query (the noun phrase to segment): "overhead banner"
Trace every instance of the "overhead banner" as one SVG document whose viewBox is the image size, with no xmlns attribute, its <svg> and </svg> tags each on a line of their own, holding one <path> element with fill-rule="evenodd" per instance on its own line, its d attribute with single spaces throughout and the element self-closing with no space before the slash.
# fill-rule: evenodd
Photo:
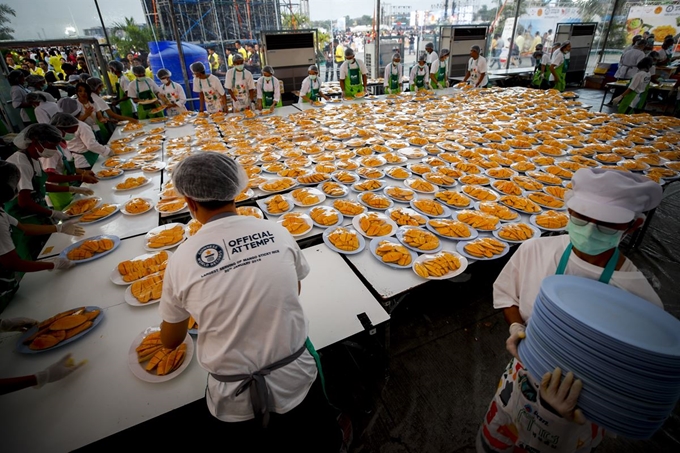
<svg viewBox="0 0 680 453">
<path fill-rule="evenodd" d="M 630 42 L 635 35 L 647 32 L 654 34 L 656 42 L 661 42 L 667 35 L 676 36 L 680 31 L 680 5 L 647 5 L 645 6 L 632 6 L 629 11 L 626 23 L 627 42 Z"/>
<path fill-rule="evenodd" d="M 554 35 L 557 23 L 580 23 L 582 20 L 579 14 L 579 8 L 570 7 L 568 8 L 560 8 L 534 7 L 532 8 L 527 8 L 526 13 L 520 16 L 518 20 L 519 25 L 533 37 L 537 31 L 541 37 L 550 31 L 548 38 L 552 39 Z"/>
</svg>

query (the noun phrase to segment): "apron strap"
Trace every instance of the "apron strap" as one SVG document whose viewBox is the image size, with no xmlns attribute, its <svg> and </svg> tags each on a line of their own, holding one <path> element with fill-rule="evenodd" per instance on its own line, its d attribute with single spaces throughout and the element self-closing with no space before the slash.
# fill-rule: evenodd
<svg viewBox="0 0 680 453">
<path fill-rule="evenodd" d="M 612 277 L 617 265 L 620 253 L 618 247 L 617 247 L 604 269 L 599 279 L 600 282 L 608 284 Z M 562 255 L 556 271 L 554 275 L 563 275 L 565 272 L 573 246 L 570 242 L 569 244 L 565 249 Z"/>
</svg>

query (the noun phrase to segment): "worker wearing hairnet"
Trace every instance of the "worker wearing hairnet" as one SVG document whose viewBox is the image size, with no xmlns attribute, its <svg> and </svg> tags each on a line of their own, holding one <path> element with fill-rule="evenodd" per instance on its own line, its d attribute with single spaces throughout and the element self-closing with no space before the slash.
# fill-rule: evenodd
<svg viewBox="0 0 680 453">
<path fill-rule="evenodd" d="M 124 67 L 122 63 L 116 60 L 109 62 L 109 70 L 117 77 L 117 81 L 115 83 L 115 93 L 117 97 L 115 101 L 111 104 L 119 107 L 122 115 L 128 117 L 133 117 L 135 109 L 133 104 L 127 93 L 127 88 L 129 87 L 130 81 L 123 73 Z"/>
<path fill-rule="evenodd" d="M 470 58 L 467 67 L 466 75 L 462 83 L 469 82 L 475 88 L 486 88 L 489 84 L 487 59 L 481 55 L 481 48 L 477 45 L 473 45 L 470 49 Z"/>
<path fill-rule="evenodd" d="M 106 121 L 110 120 L 114 123 L 118 121 L 127 121 L 138 122 L 133 116 L 127 117 L 114 112 L 107 102 L 102 99 L 101 94 L 104 88 L 104 83 L 100 78 L 94 77 L 89 77 L 86 82 L 92 91 L 92 95 L 91 95 L 97 111 L 106 114 Z M 100 123 L 100 128 L 105 126 Z"/>
<path fill-rule="evenodd" d="M 251 103 L 256 99 L 256 88 L 252 73 L 248 70 L 244 68 L 244 59 L 241 53 L 237 52 L 232 56 L 233 65 L 226 73 L 224 85 L 232 100 L 233 108 L 233 112 L 239 112 L 251 109 Z"/>
<path fill-rule="evenodd" d="M 431 42 L 426 44 L 425 49 L 426 62 L 428 67 L 429 71 L 433 62 L 438 60 L 439 58 L 438 54 L 434 50 L 434 44 Z"/>
<path fill-rule="evenodd" d="M 21 222 L 15 217 L 7 213 L 4 209 L 0 208 L 0 312 L 5 308 L 19 288 L 19 279 L 16 273 L 32 272 L 56 269 L 67 269 L 73 266 L 73 263 L 66 259 L 58 258 L 48 261 L 33 262 L 27 247 L 24 235 L 34 236 L 55 233 L 62 233 L 77 236 L 81 236 L 85 233 L 83 228 L 75 224 L 76 220 L 60 223 L 56 225 L 38 225 Z M 20 190 L 18 186 L 22 177 L 20 169 L 14 164 L 7 161 L 0 161 L 0 206 L 10 204 Z"/>
<path fill-rule="evenodd" d="M 64 136 L 69 152 L 73 154 L 76 169 L 85 170 L 90 170 L 92 166 L 91 162 L 95 162 L 98 156 L 107 156 L 112 152 L 108 146 L 102 145 L 98 142 L 91 128 L 87 124 L 77 119 L 77 125 L 71 125 L 67 126 L 57 125 L 60 129 L 64 127 L 68 129 L 67 134 Z M 61 109 L 63 113 L 67 113 L 76 118 L 83 107 L 74 99 L 70 98 L 61 98 L 57 104 Z"/>
<path fill-rule="evenodd" d="M 247 176 L 242 167 L 230 157 L 220 153 L 207 152 L 189 156 L 174 169 L 173 178 L 176 191 L 186 198 L 192 217 L 203 224 L 202 228 L 179 247 L 167 263 L 159 311 L 162 318 L 161 337 L 164 347 L 178 347 L 186 337 L 188 320 L 191 315 L 198 324 L 197 358 L 200 366 L 209 372 L 206 395 L 206 434 L 227 435 L 234 448 L 240 451 L 245 443 L 253 451 L 275 451 L 267 442 L 281 442 L 278 449 L 283 450 L 285 442 L 295 442 L 295 451 L 339 451 L 340 432 L 324 398 L 317 372 L 313 347 L 309 341 L 307 322 L 299 299 L 300 283 L 309 273 L 307 261 L 288 230 L 275 222 L 237 215 L 234 199 L 247 187 Z M 268 433 L 287 420 L 287 413 L 298 408 L 297 419 L 303 420 L 309 436 L 271 439 Z M 321 444 L 308 448 L 310 442 L 318 442 L 321 430 L 326 433 Z M 335 449 L 327 448 L 334 441 Z"/>
<path fill-rule="evenodd" d="M 257 108 L 263 111 L 263 113 L 272 113 L 275 107 L 279 107 L 282 106 L 281 93 L 281 89 L 279 81 L 274 75 L 274 69 L 268 65 L 262 69 L 262 77 L 259 78 L 256 84 L 256 88 Z"/>
<path fill-rule="evenodd" d="M 554 51 L 552 56 L 549 69 L 550 73 L 550 82 L 554 84 L 554 88 L 562 92 L 566 89 L 566 74 L 568 70 L 570 62 L 570 55 L 571 45 L 570 41 L 563 42 L 558 50 Z"/>
<path fill-rule="evenodd" d="M 398 52 L 393 54 L 392 62 L 384 68 L 384 89 L 387 94 L 397 94 L 401 92 L 401 82 L 403 71 L 403 67 L 401 63 L 401 56 Z"/>
<path fill-rule="evenodd" d="M 321 84 L 318 78 L 319 69 L 315 64 L 308 67 L 308 77 L 303 80 L 299 93 L 299 102 L 302 103 L 317 102 L 322 98 L 326 100 L 331 99 L 320 91 Z"/>
<path fill-rule="evenodd" d="M 205 65 L 201 62 L 195 62 L 191 64 L 190 68 L 194 76 L 193 85 L 193 91 L 199 93 L 199 112 L 216 113 L 221 111 L 226 113 L 228 109 L 225 89 L 219 79 L 214 74 L 206 74 Z"/>
<path fill-rule="evenodd" d="M 419 56 L 417 64 L 411 69 L 409 81 L 411 91 L 418 91 L 425 90 L 429 88 L 429 69 L 427 63 L 427 59 L 424 54 Z"/>
<path fill-rule="evenodd" d="M 128 89 L 128 95 L 132 100 L 138 104 L 138 119 L 143 120 L 149 118 L 156 118 L 165 116 L 162 111 L 154 111 L 159 105 L 158 100 L 158 96 L 160 89 L 153 79 L 146 76 L 146 69 L 142 66 L 134 66 L 132 70 L 136 80 L 130 82 Z"/>
<path fill-rule="evenodd" d="M 166 115 L 171 117 L 187 111 L 185 106 L 186 100 L 186 95 L 182 86 L 178 82 L 177 84 L 171 80 L 172 73 L 166 69 L 160 69 L 155 76 L 161 81 L 160 92 L 161 96 L 165 98 L 165 102 L 168 106 L 165 111 Z"/>
<path fill-rule="evenodd" d="M 365 64 L 362 60 L 356 58 L 353 50 L 349 46 L 345 50 L 345 61 L 341 64 L 339 72 L 340 86 L 345 97 L 349 99 L 356 97 L 360 92 L 362 96 L 366 91 L 368 70 Z"/>
<path fill-rule="evenodd" d="M 430 85 L 434 88 L 448 88 L 448 59 L 450 53 L 448 49 L 441 49 L 439 55 L 438 59 L 433 61 L 430 66 Z"/>
</svg>

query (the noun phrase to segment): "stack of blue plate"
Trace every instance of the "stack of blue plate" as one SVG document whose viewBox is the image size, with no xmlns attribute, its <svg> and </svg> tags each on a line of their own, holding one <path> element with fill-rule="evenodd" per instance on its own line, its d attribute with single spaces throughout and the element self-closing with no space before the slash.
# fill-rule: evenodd
<svg viewBox="0 0 680 453">
<path fill-rule="evenodd" d="M 519 344 L 519 356 L 530 374 L 538 383 L 544 374 L 559 366 L 565 373 L 570 371 L 583 382 L 583 389 L 577 404 L 587 419 L 612 432 L 629 438 L 648 439 L 663 423 L 673 409 L 680 396 L 680 321 L 653 304 L 616 287 L 580 277 L 560 275 L 546 278 L 542 283 L 526 333 L 526 339 Z"/>
</svg>

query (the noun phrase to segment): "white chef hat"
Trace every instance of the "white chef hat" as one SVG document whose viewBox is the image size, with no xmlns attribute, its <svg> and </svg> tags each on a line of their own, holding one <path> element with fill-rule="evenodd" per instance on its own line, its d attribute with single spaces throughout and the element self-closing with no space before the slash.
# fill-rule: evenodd
<svg viewBox="0 0 680 453">
<path fill-rule="evenodd" d="M 573 189 L 566 196 L 567 206 L 577 213 L 602 222 L 623 224 L 632 221 L 639 214 L 650 210 L 658 206 L 662 197 L 662 190 L 660 185 L 645 176 L 623 171 L 609 170 L 598 168 L 578 169 L 572 180 Z"/>
</svg>

